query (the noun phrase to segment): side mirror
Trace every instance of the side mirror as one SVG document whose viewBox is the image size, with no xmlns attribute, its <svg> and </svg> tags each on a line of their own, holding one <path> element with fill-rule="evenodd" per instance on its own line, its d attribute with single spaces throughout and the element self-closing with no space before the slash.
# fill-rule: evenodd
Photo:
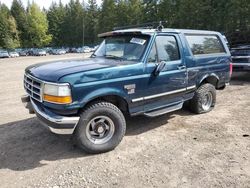
<svg viewBox="0 0 250 188">
<path fill-rule="evenodd" d="M 154 69 L 154 74 L 155 76 L 159 75 L 161 71 L 165 68 L 166 64 L 166 62 L 165 61 L 161 61 L 157 66 L 155 70 Z"/>
</svg>

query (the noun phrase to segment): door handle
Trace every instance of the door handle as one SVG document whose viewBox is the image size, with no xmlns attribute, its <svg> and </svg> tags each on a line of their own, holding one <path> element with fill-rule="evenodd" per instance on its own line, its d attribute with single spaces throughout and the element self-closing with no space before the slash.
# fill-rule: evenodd
<svg viewBox="0 0 250 188">
<path fill-rule="evenodd" d="M 178 66 L 177 66 L 179 70 L 185 69 L 186 67 L 186 66 L 182 64 Z"/>
</svg>

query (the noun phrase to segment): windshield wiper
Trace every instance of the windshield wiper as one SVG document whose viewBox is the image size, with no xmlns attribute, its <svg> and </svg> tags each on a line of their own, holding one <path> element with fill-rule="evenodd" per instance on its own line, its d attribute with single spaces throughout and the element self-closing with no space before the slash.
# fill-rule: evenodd
<svg viewBox="0 0 250 188">
<path fill-rule="evenodd" d="M 123 57 L 119 57 L 114 55 L 106 55 L 108 54 L 104 55 L 104 57 L 113 59 L 124 60 L 124 58 Z"/>
</svg>

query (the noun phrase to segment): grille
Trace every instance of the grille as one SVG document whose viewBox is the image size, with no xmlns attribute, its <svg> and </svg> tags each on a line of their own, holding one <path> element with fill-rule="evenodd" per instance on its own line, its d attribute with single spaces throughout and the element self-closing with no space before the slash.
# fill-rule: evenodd
<svg viewBox="0 0 250 188">
<path fill-rule="evenodd" d="M 40 102 L 42 102 L 41 92 L 42 86 L 42 82 L 29 75 L 24 75 L 24 87 L 26 91 L 29 95 L 31 97 L 36 100 Z"/>
</svg>

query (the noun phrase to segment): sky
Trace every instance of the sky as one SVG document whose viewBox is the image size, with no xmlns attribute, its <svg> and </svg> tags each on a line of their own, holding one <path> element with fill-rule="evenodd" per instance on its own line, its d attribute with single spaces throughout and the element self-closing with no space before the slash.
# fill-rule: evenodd
<svg viewBox="0 0 250 188">
<path fill-rule="evenodd" d="M 59 0 L 32 0 L 36 3 L 37 3 L 40 7 L 41 8 L 45 7 L 43 8 L 48 9 L 52 2 L 59 2 Z M 10 8 L 12 3 L 12 0 L 0 0 L 0 2 L 5 4 L 6 5 Z M 65 4 L 69 2 L 71 0 L 61 0 L 62 3 Z M 22 0 L 23 3 L 25 7 L 26 7 L 28 0 Z M 102 1 L 103 0 L 97 0 L 97 4 L 100 5 Z M 31 0 L 30 0 L 31 3 L 33 1 Z M 86 0 L 84 1 L 87 2 Z"/>
</svg>

